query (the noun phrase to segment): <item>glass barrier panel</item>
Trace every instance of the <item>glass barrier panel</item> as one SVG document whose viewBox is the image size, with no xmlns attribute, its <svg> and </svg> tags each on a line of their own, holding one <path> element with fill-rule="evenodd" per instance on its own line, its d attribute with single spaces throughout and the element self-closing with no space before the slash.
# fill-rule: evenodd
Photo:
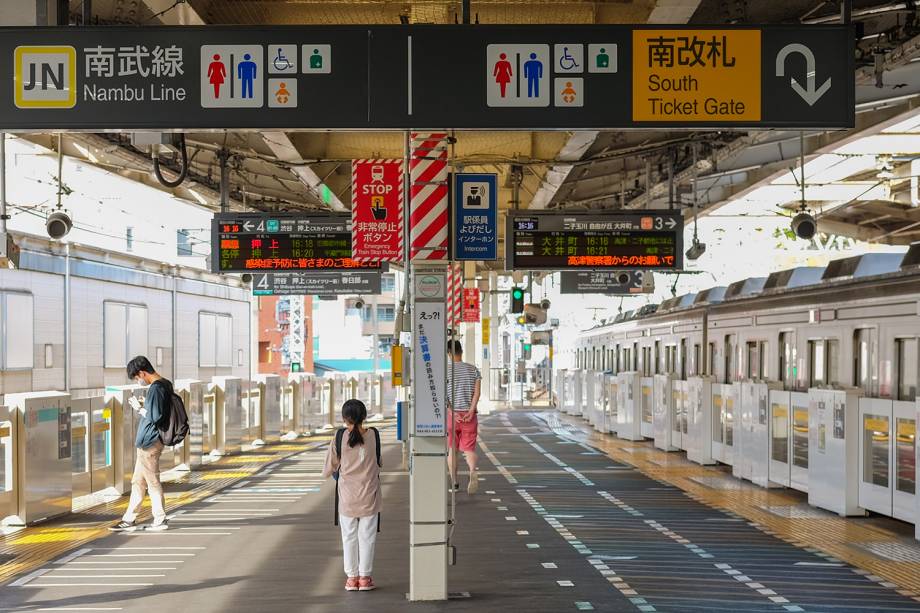
<svg viewBox="0 0 920 613">
<path fill-rule="evenodd" d="M 889 417 L 867 414 L 863 417 L 863 438 L 864 452 L 863 481 L 881 487 L 889 487 Z"/>
<path fill-rule="evenodd" d="M 725 445 L 730 447 L 733 446 L 733 441 L 734 429 L 733 425 L 734 421 L 734 397 L 731 395 L 726 396 L 724 401 L 725 407 L 723 414 L 724 419 Z"/>
<path fill-rule="evenodd" d="M 898 491 L 910 494 L 916 494 L 916 466 L 915 445 L 916 423 L 915 419 L 900 418 L 896 419 L 896 464 L 897 468 L 896 479 L 896 487 Z"/>
<path fill-rule="evenodd" d="M 111 409 L 93 410 L 93 416 L 92 437 L 93 441 L 92 450 L 92 465 L 94 470 L 105 467 L 110 466 L 112 462 L 111 445 Z"/>
<path fill-rule="evenodd" d="M 12 466 L 12 422 L 0 422 L 0 492 L 10 491 L 12 488 L 13 475 Z"/>
<path fill-rule="evenodd" d="M 72 473 L 84 473 L 88 471 L 88 430 L 87 426 L 88 420 L 88 414 L 84 412 L 71 414 L 71 451 Z"/>
<path fill-rule="evenodd" d="M 714 392 L 712 398 L 712 408 L 713 412 L 712 429 L 712 441 L 715 443 L 723 443 L 724 416 L 723 411 L 723 399 L 720 392 Z"/>
<path fill-rule="evenodd" d="M 808 411 L 807 407 L 793 407 L 793 464 L 798 467 L 807 469 L 809 464 L 808 451 Z"/>
<path fill-rule="evenodd" d="M 788 463 L 789 443 L 789 409 L 787 405 L 778 403 L 772 403 L 772 411 L 773 415 L 772 428 L 772 447 L 771 456 L 774 461 Z"/>
</svg>

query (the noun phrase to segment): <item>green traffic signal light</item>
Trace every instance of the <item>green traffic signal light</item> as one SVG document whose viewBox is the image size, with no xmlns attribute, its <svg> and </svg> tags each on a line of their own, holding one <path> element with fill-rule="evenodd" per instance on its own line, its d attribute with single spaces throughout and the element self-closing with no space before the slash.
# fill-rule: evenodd
<svg viewBox="0 0 920 613">
<path fill-rule="evenodd" d="M 519 287 L 514 287 L 511 292 L 511 313 L 521 313 L 524 309 L 524 290 Z"/>
<path fill-rule="evenodd" d="M 526 352 L 529 352 L 531 349 L 531 344 L 526 343 L 523 345 L 525 353 Z"/>
</svg>

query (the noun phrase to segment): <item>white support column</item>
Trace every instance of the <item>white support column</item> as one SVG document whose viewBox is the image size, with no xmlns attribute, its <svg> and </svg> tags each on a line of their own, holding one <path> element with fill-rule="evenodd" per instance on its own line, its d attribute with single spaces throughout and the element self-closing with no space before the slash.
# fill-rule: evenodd
<svg viewBox="0 0 920 613">
<path fill-rule="evenodd" d="M 410 457 L 409 470 L 410 492 L 410 601 L 447 600 L 447 517 L 446 414 L 446 296 L 447 280 L 445 268 L 413 265 L 412 277 L 412 398 L 410 416 Z"/>
</svg>

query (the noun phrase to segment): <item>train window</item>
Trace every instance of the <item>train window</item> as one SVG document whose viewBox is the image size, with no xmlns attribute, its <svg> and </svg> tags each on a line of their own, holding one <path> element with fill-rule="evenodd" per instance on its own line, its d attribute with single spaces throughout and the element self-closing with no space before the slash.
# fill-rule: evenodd
<svg viewBox="0 0 920 613">
<path fill-rule="evenodd" d="M 232 319 L 230 315 L 200 312 L 199 317 L 199 367 L 232 367 Z"/>
<path fill-rule="evenodd" d="M 746 345 L 747 351 L 747 377 L 753 379 L 766 379 L 768 366 L 766 358 L 768 349 L 766 341 L 748 341 Z"/>
<path fill-rule="evenodd" d="M 139 305 L 132 305 L 106 301 L 103 306 L 104 336 L 104 368 L 123 368 L 129 359 L 134 356 L 148 354 L 148 336 L 147 307 Z"/>
<path fill-rule="evenodd" d="M 839 342 L 835 339 L 827 339 L 825 342 L 826 383 L 836 386 L 839 382 Z"/>
<path fill-rule="evenodd" d="M 732 383 L 735 377 L 735 365 L 734 342 L 734 336 L 726 336 L 724 339 L 724 383 L 727 384 Z"/>
<path fill-rule="evenodd" d="M 827 383 L 826 377 L 825 354 L 825 340 L 811 340 L 808 342 L 809 348 L 809 387 L 815 387 Z"/>
<path fill-rule="evenodd" d="M 607 354 L 606 347 L 602 345 L 601 350 L 602 370 L 605 371 L 607 370 Z"/>
<path fill-rule="evenodd" d="M 639 350 L 638 343 L 633 343 L 633 346 L 631 354 L 632 356 L 632 363 L 631 370 L 635 372 L 639 372 L 639 367 L 638 363 L 639 357 Z"/>
<path fill-rule="evenodd" d="M 797 371 L 796 364 L 797 354 L 794 334 L 789 332 L 780 333 L 779 342 L 779 374 L 785 390 L 789 390 L 794 389 L 797 377 Z"/>
<path fill-rule="evenodd" d="M 676 374 L 677 370 L 677 345 L 668 345 L 665 349 L 665 370 L 666 374 Z"/>
<path fill-rule="evenodd" d="M 2 363 L 0 367 L 7 370 L 12 369 L 33 369 L 34 355 L 34 306 L 32 294 L 8 292 L 2 292 L 2 314 L 4 335 L 3 342 Z"/>
<path fill-rule="evenodd" d="M 854 336 L 854 386 L 859 387 L 870 397 L 874 395 L 878 377 L 876 353 L 876 336 L 874 328 L 856 329 Z"/>
<path fill-rule="evenodd" d="M 708 344 L 708 370 L 705 374 L 713 377 L 716 373 L 716 343 L 712 342 Z"/>
<path fill-rule="evenodd" d="M 681 380 L 687 380 L 687 344 L 686 339 L 681 339 L 679 346 L 680 377 Z"/>
<path fill-rule="evenodd" d="M 889 434 L 890 424 L 888 416 L 868 414 L 863 415 L 863 446 L 865 460 L 863 464 L 863 482 L 887 488 L 889 484 Z"/>
<path fill-rule="evenodd" d="M 898 400 L 914 401 L 916 397 L 919 370 L 918 363 L 918 338 L 902 338 L 896 340 L 897 352 Z"/>
<path fill-rule="evenodd" d="M 643 348 L 644 357 L 643 370 L 646 377 L 652 376 L 653 372 L 653 362 L 652 358 L 653 354 L 653 348 L 651 346 Z"/>
<path fill-rule="evenodd" d="M 916 420 L 907 418 L 896 418 L 896 447 L 895 451 L 896 465 L 896 486 L 898 491 L 910 494 L 915 494 L 916 486 L 916 461 L 915 448 Z"/>
<path fill-rule="evenodd" d="M 654 374 L 659 374 L 662 372 L 661 367 L 661 342 L 656 340 L 654 344 Z"/>
</svg>

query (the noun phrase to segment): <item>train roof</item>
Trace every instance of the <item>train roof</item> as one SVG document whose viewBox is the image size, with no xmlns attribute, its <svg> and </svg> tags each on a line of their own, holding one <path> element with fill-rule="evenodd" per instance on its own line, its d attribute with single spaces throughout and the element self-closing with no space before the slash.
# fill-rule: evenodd
<svg viewBox="0 0 920 613">
<path fill-rule="evenodd" d="M 734 282 L 727 286 L 717 286 L 700 291 L 666 299 L 657 305 L 647 305 L 637 310 L 619 314 L 611 323 L 617 323 L 690 308 L 749 298 L 759 295 L 775 295 L 798 289 L 843 281 L 895 275 L 909 271 L 915 273 L 920 270 L 920 241 L 911 244 L 906 253 L 869 253 L 830 261 L 826 267 L 805 266 L 777 271 L 766 277 L 752 277 Z"/>
</svg>

